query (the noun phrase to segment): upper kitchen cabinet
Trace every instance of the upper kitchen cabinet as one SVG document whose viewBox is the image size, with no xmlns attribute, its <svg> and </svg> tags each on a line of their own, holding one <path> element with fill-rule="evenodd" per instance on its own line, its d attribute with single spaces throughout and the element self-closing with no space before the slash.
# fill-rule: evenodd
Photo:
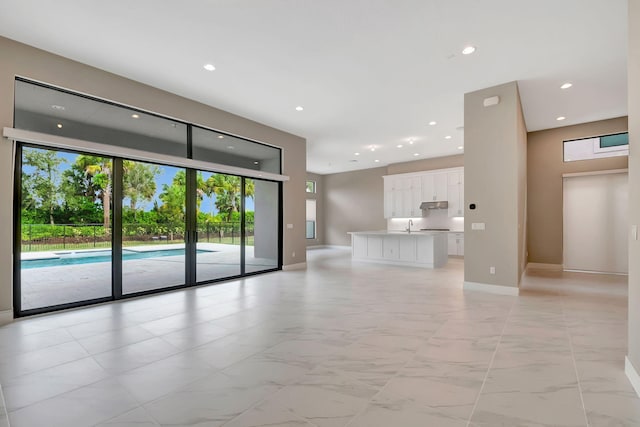
<svg viewBox="0 0 640 427">
<path fill-rule="evenodd" d="M 384 218 L 414 218 L 423 216 L 420 207 L 422 202 L 449 201 L 449 216 L 463 216 L 464 212 L 463 168 L 443 169 L 432 171 L 384 176 Z"/>
<path fill-rule="evenodd" d="M 404 218 L 421 216 L 421 211 L 419 207 L 421 203 L 421 189 L 419 176 L 392 175 L 384 177 L 384 214 L 385 218 Z"/>
<path fill-rule="evenodd" d="M 448 172 L 448 217 L 464 217 L 464 172 L 461 171 Z"/>
<path fill-rule="evenodd" d="M 384 176 L 384 218 L 388 219 L 394 217 L 394 194 L 395 196 L 394 185 L 395 181 L 392 176 Z"/>
<path fill-rule="evenodd" d="M 442 173 L 430 173 L 426 174 L 421 177 L 422 198 L 421 202 L 438 201 L 447 201 L 448 179 L 448 174 L 444 172 Z"/>
</svg>

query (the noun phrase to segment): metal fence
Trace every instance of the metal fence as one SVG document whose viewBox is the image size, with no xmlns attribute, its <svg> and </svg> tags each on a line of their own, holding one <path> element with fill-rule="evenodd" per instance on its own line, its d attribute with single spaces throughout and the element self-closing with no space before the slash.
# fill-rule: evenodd
<svg viewBox="0 0 640 427">
<path fill-rule="evenodd" d="M 110 248 L 112 244 L 112 237 L 111 230 L 107 229 L 101 224 L 22 224 L 21 247 L 22 252 L 46 251 L 72 249 Z M 184 242 L 184 225 L 164 224 L 160 225 L 138 224 L 123 224 L 122 231 L 122 239 L 125 246 Z M 214 223 L 199 224 L 197 228 L 199 242 L 239 245 L 241 241 L 241 222 L 216 222 Z M 254 227 L 253 223 L 246 223 L 245 228 L 246 245 L 253 246 Z"/>
</svg>

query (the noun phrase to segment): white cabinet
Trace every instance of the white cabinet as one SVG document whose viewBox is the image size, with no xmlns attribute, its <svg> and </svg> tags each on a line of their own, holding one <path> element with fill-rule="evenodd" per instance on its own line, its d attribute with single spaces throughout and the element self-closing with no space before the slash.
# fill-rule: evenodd
<svg viewBox="0 0 640 427">
<path fill-rule="evenodd" d="M 448 216 L 464 216 L 464 176 L 462 167 L 425 172 L 384 176 L 384 218 L 413 218 L 422 217 L 420 206 L 422 202 L 439 201 L 449 201 L 449 207 Z"/>
<path fill-rule="evenodd" d="M 420 176 L 384 176 L 384 218 L 404 218 L 417 217 L 421 216 L 420 205 L 422 201 Z"/>
<path fill-rule="evenodd" d="M 410 187 L 408 192 L 405 197 L 405 213 L 407 217 L 420 217 L 422 214 L 420 208 L 422 202 L 421 187 L 421 180 L 419 176 L 415 176 L 410 178 Z"/>
<path fill-rule="evenodd" d="M 395 217 L 394 213 L 394 197 L 395 193 L 393 185 L 394 183 L 393 177 L 387 176 L 384 179 L 384 218 L 391 218 Z"/>
<path fill-rule="evenodd" d="M 448 173 L 448 217 L 464 217 L 464 171 L 456 171 Z"/>
<path fill-rule="evenodd" d="M 464 233 L 460 232 L 461 233 L 448 233 L 448 255 L 460 256 L 464 256 Z"/>
<path fill-rule="evenodd" d="M 383 242 L 383 255 L 384 259 L 389 260 L 399 260 L 399 242 L 398 238 L 391 236 L 385 236 Z"/>
<path fill-rule="evenodd" d="M 428 202 L 429 201 L 442 201 L 447 200 L 448 174 L 446 173 L 431 173 L 423 175 L 421 178 L 422 194 L 422 201 Z"/>
<path fill-rule="evenodd" d="M 443 233 L 399 233 L 375 231 L 369 232 L 350 232 L 352 239 L 352 259 L 374 262 L 426 268 L 436 268 L 444 266 L 447 262 L 447 235 Z"/>
</svg>

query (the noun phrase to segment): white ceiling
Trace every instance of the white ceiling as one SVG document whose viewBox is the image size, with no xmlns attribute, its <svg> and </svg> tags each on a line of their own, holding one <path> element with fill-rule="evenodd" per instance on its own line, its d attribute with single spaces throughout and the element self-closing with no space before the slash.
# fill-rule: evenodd
<svg viewBox="0 0 640 427">
<path fill-rule="evenodd" d="M 528 131 L 532 131 L 626 115 L 627 0 L 192 0 L 188 2 L 147 0 L 1 0 L 0 5 L 0 34 L 234 113 L 307 138 L 307 170 L 324 174 L 381 166 L 386 164 L 461 153 L 457 147 L 464 145 L 463 93 L 518 80 Z M 465 45 L 477 46 L 476 53 L 464 57 L 460 52 Z M 204 63 L 213 63 L 217 69 L 211 73 L 203 69 Z M 574 85 L 563 91 L 558 86 L 568 81 Z M 558 123 L 557 116 L 567 117 Z"/>
</svg>

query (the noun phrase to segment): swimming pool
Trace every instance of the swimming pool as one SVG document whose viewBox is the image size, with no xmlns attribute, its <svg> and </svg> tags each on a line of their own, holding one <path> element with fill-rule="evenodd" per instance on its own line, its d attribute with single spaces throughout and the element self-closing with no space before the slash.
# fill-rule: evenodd
<svg viewBox="0 0 640 427">
<path fill-rule="evenodd" d="M 43 259 L 21 260 L 21 268 L 26 269 L 61 266 L 95 263 L 106 262 L 111 262 L 111 250 L 98 250 L 96 251 L 82 251 L 74 252 L 72 251 L 58 252 L 53 253 L 57 257 L 51 257 Z M 138 251 L 123 249 L 123 261 L 173 256 L 185 256 L 185 249 L 171 249 L 143 251 Z M 215 251 L 198 249 L 197 253 L 206 253 Z"/>
</svg>

